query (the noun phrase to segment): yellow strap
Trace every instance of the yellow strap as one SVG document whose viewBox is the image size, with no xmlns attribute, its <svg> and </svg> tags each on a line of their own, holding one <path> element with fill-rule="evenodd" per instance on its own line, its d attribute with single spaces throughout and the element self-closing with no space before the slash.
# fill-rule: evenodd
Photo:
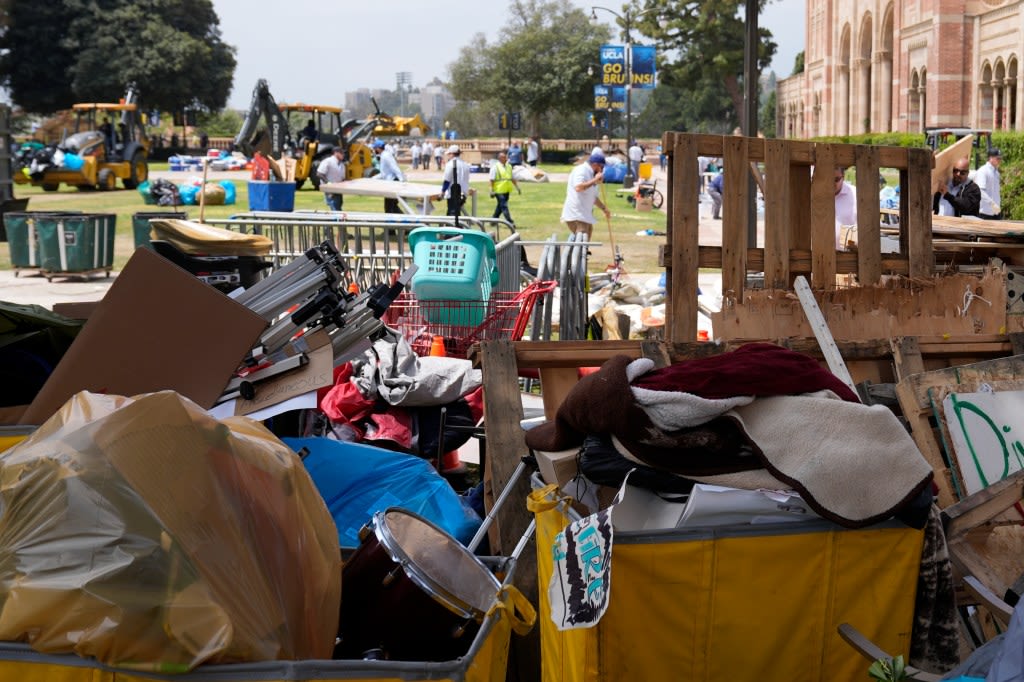
<svg viewBox="0 0 1024 682">
<path fill-rule="evenodd" d="M 536 621 L 536 610 L 524 595 L 514 585 L 505 585 L 498 596 L 506 595 L 508 600 L 499 598 L 488 612 L 487 617 L 491 616 L 499 609 L 507 612 L 513 631 L 520 636 L 527 634 L 532 628 Z"/>
<path fill-rule="evenodd" d="M 558 494 L 558 486 L 555 484 L 550 484 L 542 488 L 533 491 L 528 495 L 527 506 L 528 510 L 535 513 L 551 510 L 560 504 L 560 497 Z"/>
</svg>

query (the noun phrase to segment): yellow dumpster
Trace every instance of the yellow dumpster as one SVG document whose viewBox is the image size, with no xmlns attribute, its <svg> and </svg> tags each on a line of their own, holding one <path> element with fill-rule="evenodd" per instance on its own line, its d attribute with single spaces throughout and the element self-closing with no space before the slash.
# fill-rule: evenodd
<svg viewBox="0 0 1024 682">
<path fill-rule="evenodd" d="M 542 671 L 543 682 L 615 682 L 623 680 L 678 680 L 717 682 L 724 680 L 799 682 L 866 679 L 866 662 L 837 635 L 837 625 L 847 620 L 892 654 L 908 655 L 923 532 L 895 523 L 857 530 L 847 530 L 823 520 L 794 524 L 673 529 L 661 531 L 615 532 L 612 552 L 610 601 L 601 621 L 593 628 L 559 631 L 552 621 L 547 589 L 555 566 L 551 549 L 556 536 L 572 521 L 566 499 L 552 487 L 533 491 L 529 505 L 536 515 Z"/>
</svg>

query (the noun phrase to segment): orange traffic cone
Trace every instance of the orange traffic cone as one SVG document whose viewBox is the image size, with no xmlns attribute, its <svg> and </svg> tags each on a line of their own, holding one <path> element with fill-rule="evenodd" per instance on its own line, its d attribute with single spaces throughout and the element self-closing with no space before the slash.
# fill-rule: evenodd
<svg viewBox="0 0 1024 682">
<path fill-rule="evenodd" d="M 439 335 L 435 335 L 432 340 L 429 355 L 437 357 L 445 357 L 447 356 L 444 343 L 444 337 Z"/>
<path fill-rule="evenodd" d="M 457 450 L 453 450 L 443 454 L 441 459 L 440 468 L 440 472 L 449 472 L 460 469 L 462 463 Z"/>
</svg>

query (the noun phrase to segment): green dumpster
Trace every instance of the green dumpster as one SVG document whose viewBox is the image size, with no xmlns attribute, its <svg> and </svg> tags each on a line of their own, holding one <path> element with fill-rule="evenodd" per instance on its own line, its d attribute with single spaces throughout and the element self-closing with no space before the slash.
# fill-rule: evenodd
<svg viewBox="0 0 1024 682">
<path fill-rule="evenodd" d="M 48 276 L 63 274 L 86 274 L 104 270 L 108 276 L 113 264 L 116 214 L 83 214 L 78 215 L 57 215 L 36 221 L 35 228 L 38 236 L 39 268 Z"/>
<path fill-rule="evenodd" d="M 7 237 L 10 253 L 11 264 L 16 276 L 24 269 L 40 269 L 40 261 L 38 224 L 51 222 L 60 216 L 83 215 L 79 212 L 55 212 L 39 211 L 19 212 L 15 211 L 3 214 L 3 221 Z"/>
<path fill-rule="evenodd" d="M 177 219 L 186 220 L 188 216 L 185 212 L 152 211 L 150 212 L 140 212 L 133 214 L 132 218 L 135 248 L 144 247 L 151 248 L 150 241 L 151 228 L 150 219 Z"/>
</svg>

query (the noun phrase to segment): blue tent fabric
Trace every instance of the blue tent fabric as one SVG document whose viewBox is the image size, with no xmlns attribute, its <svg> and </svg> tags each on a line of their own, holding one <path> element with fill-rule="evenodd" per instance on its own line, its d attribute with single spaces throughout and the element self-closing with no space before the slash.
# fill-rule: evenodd
<svg viewBox="0 0 1024 682">
<path fill-rule="evenodd" d="M 606 164 L 603 174 L 603 180 L 607 183 L 622 183 L 626 173 L 626 164 Z"/>
<path fill-rule="evenodd" d="M 368 445 L 321 438 L 283 438 L 284 442 L 296 452 L 306 448 L 309 454 L 303 460 L 306 469 L 324 500 L 336 524 L 341 548 L 359 546 L 358 532 L 377 512 L 392 507 L 399 507 L 420 515 L 447 532 L 464 545 L 470 541 L 481 524 L 480 518 L 436 471 L 429 462 L 414 455 L 399 453 Z"/>
</svg>

